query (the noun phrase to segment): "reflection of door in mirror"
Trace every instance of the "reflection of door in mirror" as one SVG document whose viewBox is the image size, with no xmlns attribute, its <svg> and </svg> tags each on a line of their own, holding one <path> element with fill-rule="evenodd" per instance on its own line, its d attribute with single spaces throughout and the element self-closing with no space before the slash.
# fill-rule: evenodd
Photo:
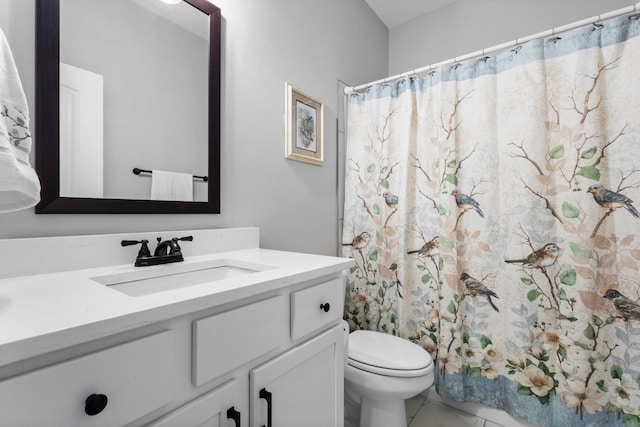
<svg viewBox="0 0 640 427">
<path fill-rule="evenodd" d="M 76 193 L 65 194 L 63 181 L 68 174 L 79 173 L 71 182 L 88 179 L 78 164 L 60 164 L 61 196 L 120 199 L 150 200 L 151 176 L 147 174 L 136 175 L 131 172 L 135 168 L 176 172 L 197 175 L 208 175 L 208 109 L 209 24 L 207 16 L 185 2 L 169 5 L 156 0 L 60 0 L 60 61 L 103 77 L 104 88 L 103 109 L 103 195 Z M 194 201 L 207 201 L 207 183 L 197 179 L 193 181 Z M 81 134 L 78 145 L 89 144 Z M 67 125 L 61 122 L 61 133 Z"/>
<path fill-rule="evenodd" d="M 101 75 L 66 64 L 60 62 L 60 195 L 64 197 L 80 197 L 103 198 L 103 79 Z"/>
</svg>

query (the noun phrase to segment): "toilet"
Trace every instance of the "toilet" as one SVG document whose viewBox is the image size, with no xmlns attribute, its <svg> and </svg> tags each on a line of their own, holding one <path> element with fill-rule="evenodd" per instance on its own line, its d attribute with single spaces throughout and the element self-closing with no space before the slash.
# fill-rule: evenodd
<svg viewBox="0 0 640 427">
<path fill-rule="evenodd" d="M 350 334 L 345 321 L 345 347 L 347 355 L 345 359 L 345 427 L 406 427 L 405 400 L 417 395 L 430 387 L 434 381 L 433 362 L 429 354 L 421 347 L 405 339 L 376 331 L 357 330 Z"/>
</svg>

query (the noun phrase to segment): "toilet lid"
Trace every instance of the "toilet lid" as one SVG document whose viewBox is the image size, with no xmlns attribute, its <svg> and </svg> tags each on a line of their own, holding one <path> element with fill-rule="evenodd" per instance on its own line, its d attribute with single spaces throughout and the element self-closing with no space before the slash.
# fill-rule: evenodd
<svg viewBox="0 0 640 427">
<path fill-rule="evenodd" d="M 432 371 L 433 365 L 431 357 L 424 349 L 408 340 L 388 334 L 372 331 L 357 330 L 349 335 L 348 348 L 348 363 L 352 366 L 369 372 L 398 377 L 411 377 L 424 375 Z"/>
</svg>

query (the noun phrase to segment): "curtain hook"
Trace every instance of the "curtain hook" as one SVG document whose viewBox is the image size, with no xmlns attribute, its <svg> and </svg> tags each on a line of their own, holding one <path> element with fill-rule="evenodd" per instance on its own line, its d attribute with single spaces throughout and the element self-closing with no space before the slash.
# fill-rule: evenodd
<svg viewBox="0 0 640 427">
<path fill-rule="evenodd" d="M 597 19 L 597 21 L 593 23 L 593 29 L 594 31 L 603 28 L 604 24 L 601 21 L 601 16 L 602 15 L 598 14 Z"/>
<path fill-rule="evenodd" d="M 481 52 L 481 56 L 479 60 L 479 62 L 487 63 L 486 62 L 487 60 L 491 58 L 490 57 L 485 55 L 485 49 L 483 48 Z"/>
</svg>

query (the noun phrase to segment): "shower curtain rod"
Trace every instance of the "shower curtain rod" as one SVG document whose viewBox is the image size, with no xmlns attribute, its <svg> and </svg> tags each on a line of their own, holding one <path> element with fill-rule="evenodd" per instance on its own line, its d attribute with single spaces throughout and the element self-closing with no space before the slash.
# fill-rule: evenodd
<svg viewBox="0 0 640 427">
<path fill-rule="evenodd" d="M 497 45 L 461 56 L 453 58 L 423 67 L 368 83 L 353 87 L 344 87 L 345 96 L 373 86 L 379 84 L 389 83 L 397 80 L 433 70 L 441 66 L 458 63 L 464 61 L 477 57 L 483 57 L 489 54 L 515 47 L 529 41 L 551 36 L 575 29 L 590 24 L 597 26 L 602 21 L 621 16 L 634 13 L 640 10 L 640 1 L 630 6 L 599 15 L 545 31 Z"/>
</svg>

